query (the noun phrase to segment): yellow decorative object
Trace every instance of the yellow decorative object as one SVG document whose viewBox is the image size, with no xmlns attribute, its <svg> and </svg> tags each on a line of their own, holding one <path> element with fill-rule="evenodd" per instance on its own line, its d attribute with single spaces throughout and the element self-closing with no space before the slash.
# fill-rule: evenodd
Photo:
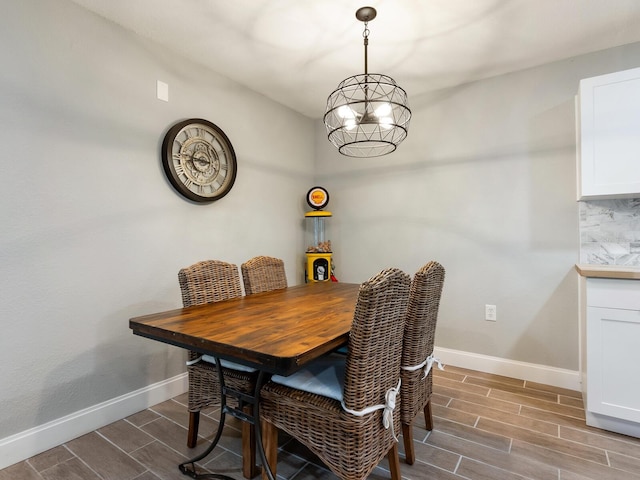
<svg viewBox="0 0 640 480">
<path fill-rule="evenodd" d="M 309 218 L 312 217 L 331 217 L 332 213 L 328 211 L 318 210 L 313 210 L 315 211 L 310 211 L 306 213 L 305 212 L 305 217 Z"/>
<path fill-rule="evenodd" d="M 326 207 L 329 201 L 329 195 L 326 189 L 320 186 L 316 186 L 311 188 L 307 194 L 307 202 L 309 206 L 315 210 L 321 210 Z"/>
<path fill-rule="evenodd" d="M 314 282 L 331 281 L 331 253 L 306 253 L 307 261 L 306 269 L 307 273 L 307 282 Z"/>
<path fill-rule="evenodd" d="M 321 210 L 328 205 L 329 197 L 328 191 L 319 185 L 310 189 L 307 195 L 307 204 L 315 210 L 305 213 L 305 218 L 313 219 L 313 243 L 308 245 L 306 252 L 305 279 L 306 283 L 313 282 L 337 281 L 333 273 L 334 266 L 332 263 L 332 249 L 330 240 L 325 240 L 325 232 L 324 223 L 325 219 L 332 216 L 331 212 Z"/>
</svg>

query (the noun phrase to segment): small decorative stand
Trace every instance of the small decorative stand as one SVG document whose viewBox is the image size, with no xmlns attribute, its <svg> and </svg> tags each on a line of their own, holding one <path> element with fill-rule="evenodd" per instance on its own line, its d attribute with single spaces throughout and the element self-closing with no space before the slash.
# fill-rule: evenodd
<svg viewBox="0 0 640 480">
<path fill-rule="evenodd" d="M 305 282 L 316 282 L 329 281 L 334 279 L 333 272 L 331 242 L 325 239 L 325 235 L 324 222 L 325 218 L 333 216 L 331 212 L 322 210 L 329 203 L 329 194 L 323 187 L 317 186 L 310 189 L 307 195 L 307 203 L 313 210 L 306 213 L 304 218 L 313 219 L 313 245 L 308 246 L 306 251 Z"/>
</svg>

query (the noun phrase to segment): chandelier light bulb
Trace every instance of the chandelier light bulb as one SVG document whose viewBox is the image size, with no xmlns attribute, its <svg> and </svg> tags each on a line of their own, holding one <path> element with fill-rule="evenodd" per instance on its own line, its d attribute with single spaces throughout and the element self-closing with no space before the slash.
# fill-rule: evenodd
<svg viewBox="0 0 640 480">
<path fill-rule="evenodd" d="M 389 117 L 382 117 L 379 122 L 382 129 L 389 130 L 393 128 L 393 120 Z"/>
<path fill-rule="evenodd" d="M 388 117 L 391 113 L 392 112 L 392 108 L 390 104 L 388 103 L 383 103 L 382 105 L 378 106 L 375 110 L 375 115 L 380 118 L 384 117 Z"/>
<path fill-rule="evenodd" d="M 342 118 L 349 119 L 355 119 L 356 115 L 352 108 L 346 105 L 342 105 L 342 106 L 338 108 L 338 116 Z"/>
<path fill-rule="evenodd" d="M 349 118 L 351 119 L 346 119 L 344 122 L 344 127 L 348 130 L 350 131 L 356 128 L 356 120 L 353 118 Z"/>
</svg>

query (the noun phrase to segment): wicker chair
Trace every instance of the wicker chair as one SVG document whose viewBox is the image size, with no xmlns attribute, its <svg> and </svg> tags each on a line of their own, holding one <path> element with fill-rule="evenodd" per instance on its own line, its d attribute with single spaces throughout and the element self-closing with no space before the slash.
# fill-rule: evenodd
<svg viewBox="0 0 640 480">
<path fill-rule="evenodd" d="M 215 260 L 209 260 L 196 263 L 179 271 L 178 276 L 184 307 L 226 300 L 242 296 L 241 282 L 237 265 Z M 188 394 L 189 426 L 187 442 L 188 447 L 193 448 L 197 442 L 200 410 L 208 406 L 220 404 L 220 386 L 216 366 L 212 358 L 190 351 L 188 366 Z M 221 361 L 225 384 L 235 390 L 253 395 L 257 379 L 257 372 L 232 362 Z M 252 478 L 259 473 L 259 469 L 255 464 L 255 435 L 254 427 L 246 422 L 242 422 L 242 433 L 243 473 L 246 478 Z M 232 399 L 229 403 L 234 404 Z"/>
<path fill-rule="evenodd" d="M 284 288 L 288 287 L 283 260 L 277 258 L 265 256 L 257 256 L 242 264 L 241 267 L 245 290 L 247 295 Z"/>
<path fill-rule="evenodd" d="M 333 378 L 333 394 L 320 394 L 318 389 L 309 388 L 308 376 L 310 371 L 314 374 L 314 364 L 310 365 L 288 377 L 275 376 L 262 388 L 260 405 L 264 446 L 269 464 L 274 471 L 277 463 L 277 429 L 283 430 L 306 446 L 315 454 L 340 478 L 346 480 L 364 480 L 386 455 L 389 460 L 392 480 L 401 479 L 396 435 L 400 426 L 400 408 L 392 408 L 398 388 L 404 327 L 411 278 L 396 268 L 384 270 L 361 285 L 356 305 L 347 355 L 332 355 L 337 360 L 333 367 L 343 372 L 313 378 Z M 305 390 L 294 388 L 297 379 L 305 383 Z M 323 356 L 319 362 L 331 362 Z M 389 428 L 384 427 L 385 420 Z"/>
<path fill-rule="evenodd" d="M 410 295 L 404 334 L 401 376 L 402 381 L 401 390 L 401 418 L 406 460 L 407 464 L 414 464 L 415 456 L 412 434 L 412 423 L 420 411 L 424 412 L 426 430 L 432 430 L 433 424 L 431 407 L 432 381 L 431 367 L 434 361 L 440 362 L 433 358 L 434 341 L 438 311 L 445 275 L 445 269 L 439 263 L 432 261 L 422 267 L 415 275 L 411 285 Z"/>
</svg>

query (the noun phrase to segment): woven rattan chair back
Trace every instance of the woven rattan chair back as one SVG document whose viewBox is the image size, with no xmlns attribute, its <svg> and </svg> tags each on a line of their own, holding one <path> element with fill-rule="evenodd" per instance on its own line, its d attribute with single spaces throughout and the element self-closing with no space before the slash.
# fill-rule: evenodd
<svg viewBox="0 0 640 480">
<path fill-rule="evenodd" d="M 386 454 L 393 480 L 401 479 L 397 444 L 393 434 L 399 434 L 400 422 L 400 409 L 396 407 L 392 413 L 392 421 L 388 429 L 384 426 L 382 409 L 364 413 L 369 407 L 385 405 L 387 391 L 397 388 L 400 377 L 400 366 L 403 336 L 411 277 L 396 268 L 384 270 L 361 285 L 354 313 L 345 368 L 345 382 L 343 386 L 343 406 L 339 400 L 285 386 L 274 382 L 268 382 L 261 391 L 261 416 L 263 420 L 263 439 L 267 439 L 267 456 L 272 467 L 276 464 L 277 428 L 281 429 L 309 448 L 342 480 L 365 480 Z"/>
<path fill-rule="evenodd" d="M 353 410 L 362 410 L 368 406 L 384 403 L 384 394 L 389 388 L 396 387 L 398 383 L 402 350 L 402 338 L 408 301 L 409 277 L 398 269 L 392 268 L 384 270 L 361 285 L 350 334 L 345 368 L 344 401 L 346 407 Z"/>
<path fill-rule="evenodd" d="M 216 260 L 205 260 L 179 270 L 178 277 L 184 307 L 217 302 L 243 296 L 239 271 L 237 265 Z M 200 353 L 190 351 L 188 357 L 190 362 L 196 362 L 188 366 L 188 399 L 189 421 L 187 441 L 188 447 L 193 448 L 197 443 L 199 425 L 200 409 L 220 403 L 220 385 L 216 365 L 205 361 L 198 361 Z M 255 446 L 253 426 L 243 421 L 242 429 L 243 441 L 242 445 L 243 465 L 243 475 L 248 479 L 256 476 L 259 470 L 255 463 Z M 257 375 L 223 368 L 225 384 L 236 391 L 252 393 L 255 387 Z"/>
<path fill-rule="evenodd" d="M 266 256 L 257 256 L 242 264 L 241 267 L 245 291 L 247 295 L 284 288 L 288 286 L 285 272 L 284 263 L 282 259 Z"/>
<path fill-rule="evenodd" d="M 438 313 L 445 275 L 445 269 L 437 262 L 431 261 L 418 270 L 413 279 L 411 287 L 405 327 L 402 360 L 402 367 L 421 365 L 434 350 L 434 342 Z M 414 459 L 411 424 L 420 411 L 424 412 L 427 431 L 433 428 L 430 399 L 432 392 L 432 371 L 424 378 L 424 372 L 421 368 L 411 371 L 402 369 L 401 404 L 401 414 L 405 447 L 405 456 L 408 464 L 412 464 Z"/>
<path fill-rule="evenodd" d="M 206 260 L 194 264 L 179 271 L 178 276 L 182 297 L 183 306 L 187 307 L 225 300 L 242 296 L 242 290 L 239 272 L 236 265 L 216 260 Z"/>
</svg>

